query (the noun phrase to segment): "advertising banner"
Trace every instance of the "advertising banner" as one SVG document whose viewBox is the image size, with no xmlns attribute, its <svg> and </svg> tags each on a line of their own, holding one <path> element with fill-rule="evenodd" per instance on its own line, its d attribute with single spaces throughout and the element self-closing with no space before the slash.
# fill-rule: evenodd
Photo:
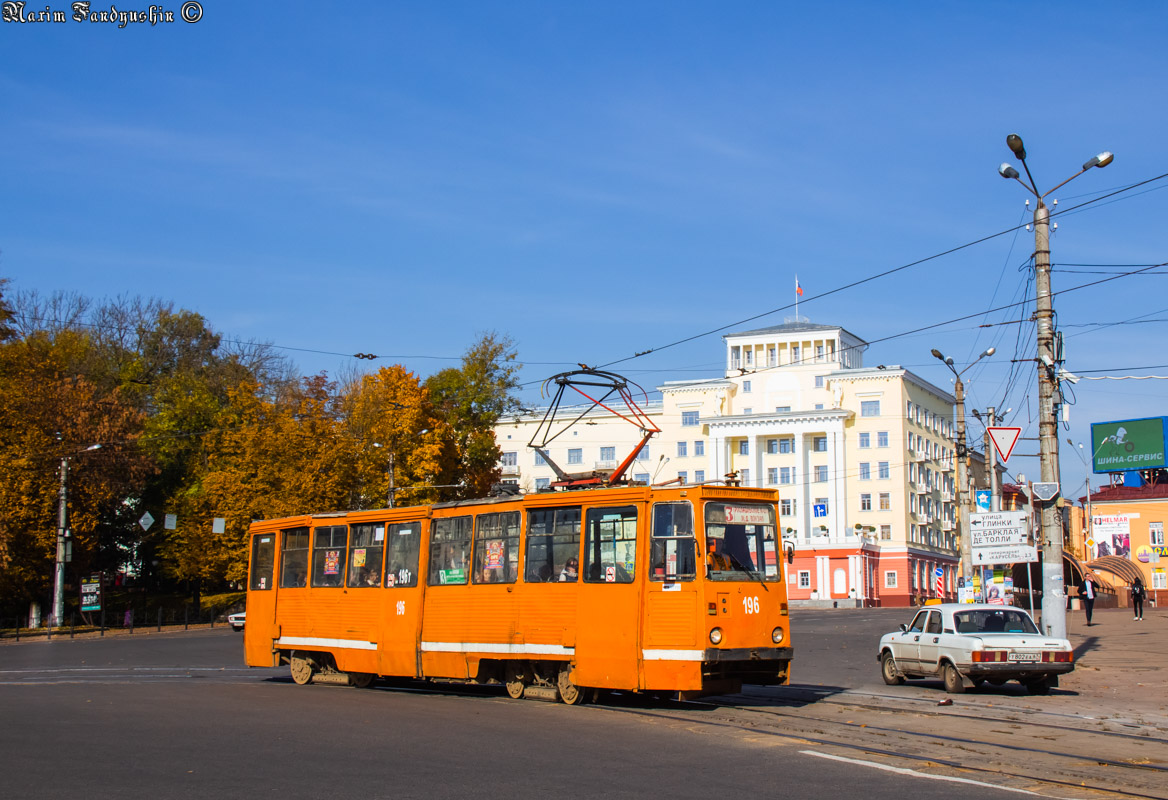
<svg viewBox="0 0 1168 800">
<path fill-rule="evenodd" d="M 1168 466 L 1165 455 L 1167 449 L 1165 435 L 1167 428 L 1164 417 L 1149 418 L 1092 424 L 1093 472 L 1098 473 L 1117 472 L 1127 470 L 1142 470 Z"/>
<path fill-rule="evenodd" d="M 1130 523 L 1132 518 L 1139 515 L 1123 514 L 1115 515 L 1092 515 L 1092 537 L 1095 542 L 1095 558 L 1113 555 L 1125 558 L 1130 558 Z"/>
</svg>

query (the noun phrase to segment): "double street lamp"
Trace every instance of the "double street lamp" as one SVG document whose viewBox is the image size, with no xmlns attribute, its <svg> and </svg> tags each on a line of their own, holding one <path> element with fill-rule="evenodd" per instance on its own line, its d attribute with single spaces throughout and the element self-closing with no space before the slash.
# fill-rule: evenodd
<svg viewBox="0 0 1168 800">
<path fill-rule="evenodd" d="M 969 460 L 965 429 L 964 385 L 961 376 L 982 359 L 993 355 L 997 350 L 991 346 L 959 372 L 955 367 L 953 359 L 945 357 L 938 349 L 932 349 L 931 354 L 946 365 L 955 376 L 956 424 L 956 501 L 958 509 L 960 534 L 959 538 L 961 565 L 961 574 L 967 586 L 971 585 L 972 567 L 972 556 L 969 532 L 969 506 L 968 502 Z"/>
<path fill-rule="evenodd" d="M 1016 169 L 1004 162 L 998 169 L 1002 177 L 1018 181 L 1037 201 L 1033 216 L 1035 236 L 1035 263 L 1038 385 L 1039 391 L 1039 410 L 1040 472 L 1042 482 L 1054 483 L 1058 482 L 1058 424 L 1055 398 L 1058 382 L 1057 367 L 1061 362 L 1061 354 L 1055 350 L 1054 317 L 1051 292 L 1049 239 L 1050 231 L 1049 211 L 1044 202 L 1045 197 L 1093 167 L 1105 167 L 1113 161 L 1113 153 L 1105 151 L 1085 162 L 1080 171 L 1044 193 L 1040 193 L 1027 165 L 1023 141 L 1016 133 L 1007 136 L 1007 146 L 1022 163 L 1029 182 L 1023 181 Z M 1041 535 L 1043 547 L 1043 574 L 1042 625 L 1047 635 L 1066 638 L 1065 591 L 1063 577 L 1063 528 L 1056 503 L 1053 499 L 1039 502 Z"/>
</svg>

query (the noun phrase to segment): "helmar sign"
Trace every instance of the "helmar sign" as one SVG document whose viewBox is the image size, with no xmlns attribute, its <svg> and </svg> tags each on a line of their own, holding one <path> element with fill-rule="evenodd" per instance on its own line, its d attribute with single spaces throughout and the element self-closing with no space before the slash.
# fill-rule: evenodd
<svg viewBox="0 0 1168 800">
<path fill-rule="evenodd" d="M 1168 466 L 1165 457 L 1166 446 L 1165 433 L 1168 428 L 1163 417 L 1149 418 L 1092 424 L 1093 472 L 1100 473 L 1150 469 Z"/>
</svg>

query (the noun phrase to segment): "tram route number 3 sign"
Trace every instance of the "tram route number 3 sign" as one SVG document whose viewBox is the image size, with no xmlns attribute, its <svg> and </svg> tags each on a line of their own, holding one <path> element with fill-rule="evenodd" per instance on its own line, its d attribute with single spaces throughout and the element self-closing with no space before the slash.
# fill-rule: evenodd
<svg viewBox="0 0 1168 800">
<path fill-rule="evenodd" d="M 726 523 L 739 524 L 767 524 L 771 522 L 767 507 L 763 506 L 753 507 L 731 506 L 727 505 L 724 511 Z"/>
</svg>

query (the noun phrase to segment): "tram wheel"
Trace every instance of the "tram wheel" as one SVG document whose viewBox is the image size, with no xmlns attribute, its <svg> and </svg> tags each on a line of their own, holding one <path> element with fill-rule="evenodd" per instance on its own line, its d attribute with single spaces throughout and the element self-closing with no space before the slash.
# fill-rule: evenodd
<svg viewBox="0 0 1168 800">
<path fill-rule="evenodd" d="M 528 677 L 526 668 L 524 664 L 512 661 L 507 661 L 505 668 L 505 684 L 508 695 L 513 699 L 520 699 L 523 697 L 527 682 Z"/>
<path fill-rule="evenodd" d="M 293 653 L 290 659 L 290 666 L 292 678 L 297 685 L 304 685 L 310 683 L 315 672 L 315 666 L 311 659 L 296 653 Z"/>
<path fill-rule="evenodd" d="M 350 683 L 353 687 L 361 689 L 367 688 L 373 683 L 376 676 L 371 673 L 350 673 Z"/>
<path fill-rule="evenodd" d="M 561 699 L 565 704 L 572 705 L 576 705 L 583 704 L 589 694 L 587 690 L 577 686 L 570 681 L 570 668 L 565 668 L 559 673 L 558 680 L 558 687 Z"/>
</svg>

